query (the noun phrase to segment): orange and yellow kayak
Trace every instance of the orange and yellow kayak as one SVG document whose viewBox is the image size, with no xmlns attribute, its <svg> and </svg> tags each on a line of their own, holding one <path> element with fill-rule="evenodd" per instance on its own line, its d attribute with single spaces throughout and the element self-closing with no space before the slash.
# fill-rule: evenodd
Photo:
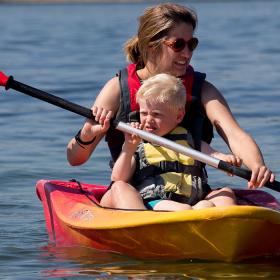
<svg viewBox="0 0 280 280">
<path fill-rule="evenodd" d="M 41 180 L 36 183 L 37 194 L 43 205 L 47 230 L 51 241 L 58 246 L 84 246 L 106 251 L 115 252 L 136 258 L 147 259 L 167 259 L 171 260 L 192 259 L 218 260 L 231 262 L 259 256 L 272 255 L 280 253 L 280 204 L 271 194 L 258 190 L 236 190 L 240 205 L 228 207 L 219 207 L 197 210 L 189 210 L 177 212 L 139 211 L 101 208 L 99 201 L 106 190 L 107 186 L 94 185 L 75 182 Z"/>
</svg>

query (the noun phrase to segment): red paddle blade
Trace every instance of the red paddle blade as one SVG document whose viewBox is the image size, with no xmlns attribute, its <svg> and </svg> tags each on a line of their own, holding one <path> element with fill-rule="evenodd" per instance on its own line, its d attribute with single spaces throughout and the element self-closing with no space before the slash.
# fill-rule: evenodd
<svg viewBox="0 0 280 280">
<path fill-rule="evenodd" d="M 9 77 L 4 74 L 4 73 L 0 71 L 0 86 L 1 86 L 5 87 L 9 78 Z"/>
</svg>

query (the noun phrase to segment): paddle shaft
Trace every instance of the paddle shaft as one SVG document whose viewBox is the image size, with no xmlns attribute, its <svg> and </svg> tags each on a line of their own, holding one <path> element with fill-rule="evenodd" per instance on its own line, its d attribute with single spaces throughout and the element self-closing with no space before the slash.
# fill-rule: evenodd
<svg viewBox="0 0 280 280">
<path fill-rule="evenodd" d="M 119 122 L 116 127 L 118 129 L 124 132 L 130 133 L 139 136 L 139 137 L 155 144 L 163 146 L 177 152 L 188 156 L 194 159 L 204 163 L 218 169 L 228 172 L 237 176 L 245 179 L 249 181 L 251 177 L 251 172 L 250 170 L 234 166 L 226 162 L 205 154 L 196 150 L 184 146 L 162 137 L 149 133 L 145 131 L 134 128 L 122 122 Z M 267 182 L 265 186 L 273 190 L 280 192 L 280 182 L 274 181 L 273 183 Z"/>
<path fill-rule="evenodd" d="M 75 113 L 84 117 L 93 119 L 92 111 L 89 109 L 79 105 L 71 102 L 59 97 L 38 89 L 32 87 L 14 80 L 13 77 L 9 77 L 5 87 L 7 91 L 10 88 L 25 94 L 49 103 L 59 107 Z"/>
<path fill-rule="evenodd" d="M 230 164 L 226 162 L 207 155 L 195 150 L 176 143 L 172 141 L 148 132 L 134 128 L 127 124 L 114 120 L 113 124 L 115 128 L 123 132 L 134 134 L 145 140 L 165 147 L 204 163 L 209 165 L 215 168 L 225 171 L 237 176 L 245 179 L 250 181 L 251 175 L 251 171 L 246 169 L 237 167 Z M 4 86 L 6 90 L 13 89 L 17 91 L 36 98 L 47 102 L 54 105 L 90 119 L 94 120 L 94 116 L 92 115 L 92 111 L 89 109 L 56 96 L 41 90 L 35 88 L 14 80 L 12 76 L 8 78 L 2 73 L 0 71 L 0 85 Z M 274 181 L 273 183 L 267 182 L 265 185 L 266 187 L 276 191 L 280 192 L 280 182 Z"/>
</svg>

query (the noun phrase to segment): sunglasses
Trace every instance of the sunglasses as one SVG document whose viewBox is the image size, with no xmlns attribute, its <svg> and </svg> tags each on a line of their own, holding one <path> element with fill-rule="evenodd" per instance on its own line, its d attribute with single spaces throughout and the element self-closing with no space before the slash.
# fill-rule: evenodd
<svg viewBox="0 0 280 280">
<path fill-rule="evenodd" d="M 196 37 L 194 37 L 187 41 L 186 41 L 182 38 L 178 38 L 174 40 L 164 40 L 163 43 L 169 47 L 175 52 L 180 52 L 185 49 L 186 46 L 188 46 L 189 51 L 192 52 L 196 49 L 197 46 L 199 41 L 198 40 Z"/>
</svg>

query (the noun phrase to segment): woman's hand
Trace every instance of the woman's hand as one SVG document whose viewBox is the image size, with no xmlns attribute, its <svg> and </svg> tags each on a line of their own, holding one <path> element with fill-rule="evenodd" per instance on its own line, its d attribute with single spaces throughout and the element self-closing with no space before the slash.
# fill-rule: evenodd
<svg viewBox="0 0 280 280">
<path fill-rule="evenodd" d="M 239 157 L 232 154 L 226 154 L 219 152 L 215 152 L 213 156 L 214 156 L 214 157 L 231 164 L 231 165 L 239 167 L 242 165 L 242 159 L 239 158 Z M 234 175 L 228 172 L 226 173 L 230 176 L 232 176 Z"/>
<path fill-rule="evenodd" d="M 75 166 L 80 165 L 86 162 L 90 157 L 94 151 L 96 147 L 106 133 L 110 126 L 110 119 L 115 115 L 118 110 L 119 106 L 120 94 L 120 88 L 119 81 L 118 77 L 114 77 L 107 82 L 102 89 L 98 95 L 92 107 L 92 113 L 95 117 L 95 121 L 87 118 L 79 134 L 80 143 L 78 143 L 76 137 L 73 137 L 69 142 L 67 146 L 67 159 L 71 166 Z"/>
<path fill-rule="evenodd" d="M 250 180 L 248 183 L 248 188 L 253 189 L 264 186 L 264 185 L 267 181 L 272 182 L 275 180 L 275 176 L 269 168 L 264 165 L 259 165 L 261 166 L 257 166 L 252 169 L 252 175 Z"/>
<path fill-rule="evenodd" d="M 95 137 L 102 134 L 105 134 L 108 129 L 109 129 L 110 125 L 110 121 L 113 116 L 113 115 L 112 111 L 107 110 L 103 108 L 95 106 L 93 106 L 92 111 L 93 116 L 95 116 L 95 121 L 91 120 L 92 119 L 87 119 L 81 131 L 81 138 L 85 141 L 89 141 Z"/>
<path fill-rule="evenodd" d="M 104 133 L 109 129 L 110 125 L 110 120 L 111 120 L 113 116 L 113 112 L 104 108 L 93 106 L 92 111 L 92 112 L 95 117 L 95 121 L 99 124 L 94 126 L 96 127 L 93 130 L 100 133 Z"/>
<path fill-rule="evenodd" d="M 219 157 L 219 159 L 229 163 L 234 166 L 240 167 L 242 164 L 242 159 L 239 158 L 239 157 L 232 154 L 227 154 L 219 153 L 218 159 Z"/>
</svg>

